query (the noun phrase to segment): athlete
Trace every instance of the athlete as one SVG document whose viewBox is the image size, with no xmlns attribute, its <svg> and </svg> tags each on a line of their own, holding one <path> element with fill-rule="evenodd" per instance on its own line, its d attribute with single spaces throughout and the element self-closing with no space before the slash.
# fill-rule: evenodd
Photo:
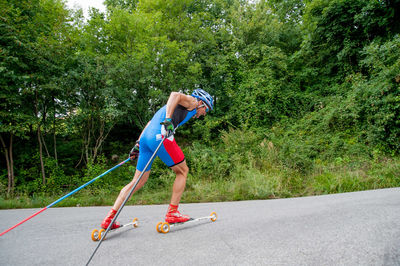
<svg viewBox="0 0 400 266">
<path fill-rule="evenodd" d="M 141 173 L 145 171 L 134 192 L 138 190 L 147 182 L 154 158 L 146 169 L 144 169 L 162 139 L 162 138 L 167 137 L 156 154 L 162 161 L 175 172 L 176 176 L 173 186 L 171 201 L 166 214 L 165 221 L 169 223 L 175 223 L 188 221 L 191 217 L 179 213 L 178 208 L 179 203 L 184 190 L 189 169 L 186 163 L 184 155 L 182 151 L 176 142 L 173 135 L 176 128 L 180 127 L 193 117 L 198 118 L 205 115 L 209 110 L 213 110 L 214 104 L 213 98 L 205 91 L 201 89 L 195 89 L 191 95 L 187 95 L 175 92 L 171 93 L 166 105 L 159 109 L 142 132 L 134 147 L 130 153 L 130 158 L 133 160 L 137 158 L 138 160 L 134 177 L 132 181 L 122 189 L 113 206 L 103 221 L 101 227 L 106 229 L 109 225 L 136 182 Z M 121 226 L 117 221 L 112 226 L 113 230 Z"/>
</svg>

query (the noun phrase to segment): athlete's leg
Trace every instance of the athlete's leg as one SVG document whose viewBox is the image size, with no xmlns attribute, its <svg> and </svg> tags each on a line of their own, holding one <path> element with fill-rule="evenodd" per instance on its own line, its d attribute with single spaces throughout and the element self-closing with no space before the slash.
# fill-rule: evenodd
<svg viewBox="0 0 400 266">
<path fill-rule="evenodd" d="M 175 172 L 176 176 L 173 187 L 173 190 L 171 200 L 171 205 L 178 205 L 185 188 L 187 176 L 189 171 L 189 169 L 186 163 L 186 161 L 184 161 L 170 168 Z"/>
<path fill-rule="evenodd" d="M 101 224 L 101 227 L 105 229 L 108 227 L 112 220 L 124 201 L 128 196 L 130 191 L 141 173 L 141 171 L 137 170 L 136 169 L 135 175 L 132 181 L 128 184 L 121 190 L 119 195 L 116 200 L 113 207 L 106 216 Z M 150 172 L 150 170 L 144 173 L 141 179 L 136 187 L 134 191 L 135 192 L 143 186 L 146 182 L 149 176 Z M 112 229 L 119 228 L 120 226 L 119 222 L 114 222 L 112 226 Z"/>
<path fill-rule="evenodd" d="M 169 223 L 173 223 L 186 222 L 191 218 L 187 215 L 182 215 L 178 210 L 178 206 L 182 195 L 185 188 L 187 176 L 189 170 L 185 160 L 182 162 L 170 168 L 176 173 L 176 177 L 174 182 L 172 195 L 171 198 L 171 202 L 168 208 L 166 216 L 165 221 Z"/>
<path fill-rule="evenodd" d="M 115 210 L 119 210 L 119 209 L 123 202 L 128 196 L 130 191 L 136 182 L 139 177 L 142 171 L 136 170 L 133 180 L 129 183 L 122 189 L 113 206 L 114 211 Z M 150 170 L 145 172 L 134 190 L 134 193 L 142 187 L 147 182 L 150 172 Z"/>
<path fill-rule="evenodd" d="M 133 180 L 124 187 L 121 191 L 114 204 L 112 209 L 118 211 L 124 201 L 128 196 L 132 188 L 138 179 L 143 170 L 145 171 L 134 191 L 135 192 L 141 188 L 147 181 L 149 177 L 151 166 L 153 162 L 154 158 L 153 159 L 148 166 L 146 170 L 145 168 L 153 154 L 153 151 L 149 147 L 149 141 L 144 134 L 140 142 L 140 147 L 138 160 L 137 162 L 135 174 Z"/>
</svg>

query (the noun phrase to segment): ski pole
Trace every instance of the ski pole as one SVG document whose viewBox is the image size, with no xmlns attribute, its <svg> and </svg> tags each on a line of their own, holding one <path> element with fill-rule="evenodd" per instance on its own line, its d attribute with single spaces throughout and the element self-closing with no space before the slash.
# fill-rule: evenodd
<svg viewBox="0 0 400 266">
<path fill-rule="evenodd" d="M 15 228 L 29 220 L 44 211 L 60 202 L 66 198 L 77 192 L 88 185 L 119 167 L 124 164 L 130 160 L 130 158 L 129 158 L 122 162 L 98 176 L 86 183 L 69 193 L 57 200 L 47 206 L 25 219 L 1 233 L 0 236 L 1 236 Z"/>
<path fill-rule="evenodd" d="M 131 196 L 138 183 L 142 177 L 145 172 L 145 171 L 153 159 L 163 143 L 166 138 L 167 137 L 163 137 L 163 138 L 153 154 L 144 168 L 144 169 L 139 176 L 137 180 L 130 191 L 128 196 L 125 199 L 109 225 L 100 240 L 100 241 L 89 259 L 86 265 L 87 266 L 88 266 L 97 251 L 101 244 L 104 239 L 120 213 L 124 206 Z"/>
</svg>

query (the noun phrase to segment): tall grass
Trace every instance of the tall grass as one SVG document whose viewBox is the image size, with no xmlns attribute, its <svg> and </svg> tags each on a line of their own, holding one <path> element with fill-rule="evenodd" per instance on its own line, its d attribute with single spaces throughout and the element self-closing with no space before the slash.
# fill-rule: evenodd
<svg viewBox="0 0 400 266">
<path fill-rule="evenodd" d="M 295 139 L 293 144 L 289 138 L 285 143 L 276 138 L 268 139 L 266 134 L 247 130 L 231 130 L 222 133 L 220 141 L 211 146 L 198 141 L 183 148 L 190 170 L 185 191 L 182 198 L 183 203 L 196 202 L 229 201 L 296 197 L 395 187 L 400 186 L 400 158 L 383 156 L 378 153 L 363 153 L 362 155 L 355 153 L 337 152 L 330 155 L 323 151 L 319 156 L 312 156 L 306 152 L 315 150 L 321 147 L 309 147 L 309 143 L 302 143 Z M 121 188 L 131 180 L 135 167 L 131 165 L 123 167 L 104 177 L 99 181 L 61 202 L 58 206 L 79 206 L 112 205 Z M 160 160 L 156 158 L 149 180 L 142 190 L 135 194 L 128 204 L 164 204 L 169 202 L 175 176 L 172 170 L 168 169 Z M 11 199 L 4 196 L 0 198 L 0 208 L 44 207 L 65 194 L 54 190 L 59 193 L 42 192 L 29 195 L 21 193 Z M 103 159 L 99 163 L 90 165 L 81 180 L 76 179 L 76 187 L 105 171 L 109 167 Z M 291 153 L 287 157 L 289 149 Z"/>
<path fill-rule="evenodd" d="M 323 155 L 320 160 L 318 156 L 313 159 L 307 154 L 297 154 L 305 149 L 294 150 L 291 157 L 287 158 L 282 150 L 282 146 L 277 145 L 272 141 L 265 138 L 263 134 L 250 131 L 236 130 L 222 133 L 221 143 L 213 148 L 196 143 L 187 150 L 189 164 L 191 168 L 191 174 L 183 200 L 189 202 L 263 199 L 293 197 L 337 193 L 392 187 L 400 186 L 400 157 L 389 158 L 377 155 L 372 157 L 355 155 L 351 157 L 338 153 L 334 156 L 342 155 L 346 158 Z M 311 163 L 304 163 L 304 158 Z"/>
</svg>

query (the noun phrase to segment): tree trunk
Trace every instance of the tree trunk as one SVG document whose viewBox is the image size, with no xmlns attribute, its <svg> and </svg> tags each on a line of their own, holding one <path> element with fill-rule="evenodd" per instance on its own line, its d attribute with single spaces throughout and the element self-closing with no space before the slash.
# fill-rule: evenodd
<svg viewBox="0 0 400 266">
<path fill-rule="evenodd" d="M 41 133 L 41 137 L 42 143 L 46 152 L 48 158 L 49 156 L 50 158 L 50 154 L 47 148 L 46 142 L 44 136 L 46 133 L 42 134 Z"/>
<path fill-rule="evenodd" d="M 82 140 L 81 153 L 81 157 L 79 161 L 76 165 L 75 168 L 77 168 L 82 162 L 86 160 L 86 165 L 88 162 L 89 157 L 89 153 L 88 149 L 89 149 L 90 135 L 89 122 L 85 127 L 82 132 Z"/>
<path fill-rule="evenodd" d="M 56 115 L 55 100 L 53 96 L 54 113 L 53 122 L 53 137 L 54 153 L 54 157 L 56 161 L 56 165 L 58 166 L 57 150 L 56 135 Z"/>
<path fill-rule="evenodd" d="M 44 105 L 42 109 L 42 119 L 44 127 L 43 128 L 43 132 L 41 132 L 41 138 L 42 144 L 47 155 L 47 157 L 50 157 L 49 151 L 48 151 L 46 143 L 44 136 L 47 135 L 46 129 L 47 111 L 47 107 L 46 109 L 45 104 L 42 105 Z"/>
<path fill-rule="evenodd" d="M 13 135 L 14 134 L 10 133 L 10 141 L 9 152 L 10 162 L 11 180 L 11 190 L 12 194 L 14 192 L 15 184 L 15 179 L 13 163 Z"/>
<path fill-rule="evenodd" d="M 85 151 L 86 165 L 89 161 L 89 157 L 90 159 L 89 152 L 89 147 L 91 139 L 90 140 L 91 132 L 90 128 L 89 127 L 87 134 L 87 138 L 85 140 Z"/>
<path fill-rule="evenodd" d="M 98 150 L 101 146 L 103 141 L 104 128 L 105 122 L 103 121 L 99 122 L 101 123 L 99 131 L 99 136 L 96 140 L 96 142 L 93 148 L 93 151 L 92 158 L 94 162 L 97 156 Z"/>
<path fill-rule="evenodd" d="M 0 139 L 4 152 L 6 159 L 7 168 L 8 178 L 8 183 L 7 194 L 9 195 L 12 190 L 13 186 L 12 178 L 13 180 L 11 166 L 9 150 L 6 145 L 4 140 L 2 136 L 0 134 Z M 12 140 L 12 138 L 9 139 Z"/>
<path fill-rule="evenodd" d="M 40 121 L 37 126 L 38 126 L 37 130 L 37 134 L 39 146 L 40 159 L 42 176 L 42 182 L 44 186 L 46 181 L 45 172 L 43 158 L 43 150 L 41 138 Z M 36 117 L 38 117 L 38 100 L 37 89 L 35 92 L 36 100 L 35 105 Z"/>
<path fill-rule="evenodd" d="M 39 146 L 40 160 L 41 166 L 42 178 L 42 182 L 44 186 L 46 181 L 45 172 L 43 158 L 43 149 L 41 140 L 41 136 L 40 125 L 38 125 L 38 129 L 37 131 Z"/>
<path fill-rule="evenodd" d="M 57 150 L 56 135 L 55 128 L 53 134 L 54 150 L 54 157 L 56 161 L 56 165 L 58 166 L 58 163 Z"/>
<path fill-rule="evenodd" d="M 103 143 L 108 136 L 115 124 L 111 125 L 108 131 L 105 134 L 105 122 L 103 121 L 101 121 L 101 127 L 100 125 L 99 135 L 96 141 L 95 145 L 93 149 L 93 161 L 95 160 Z"/>
</svg>

